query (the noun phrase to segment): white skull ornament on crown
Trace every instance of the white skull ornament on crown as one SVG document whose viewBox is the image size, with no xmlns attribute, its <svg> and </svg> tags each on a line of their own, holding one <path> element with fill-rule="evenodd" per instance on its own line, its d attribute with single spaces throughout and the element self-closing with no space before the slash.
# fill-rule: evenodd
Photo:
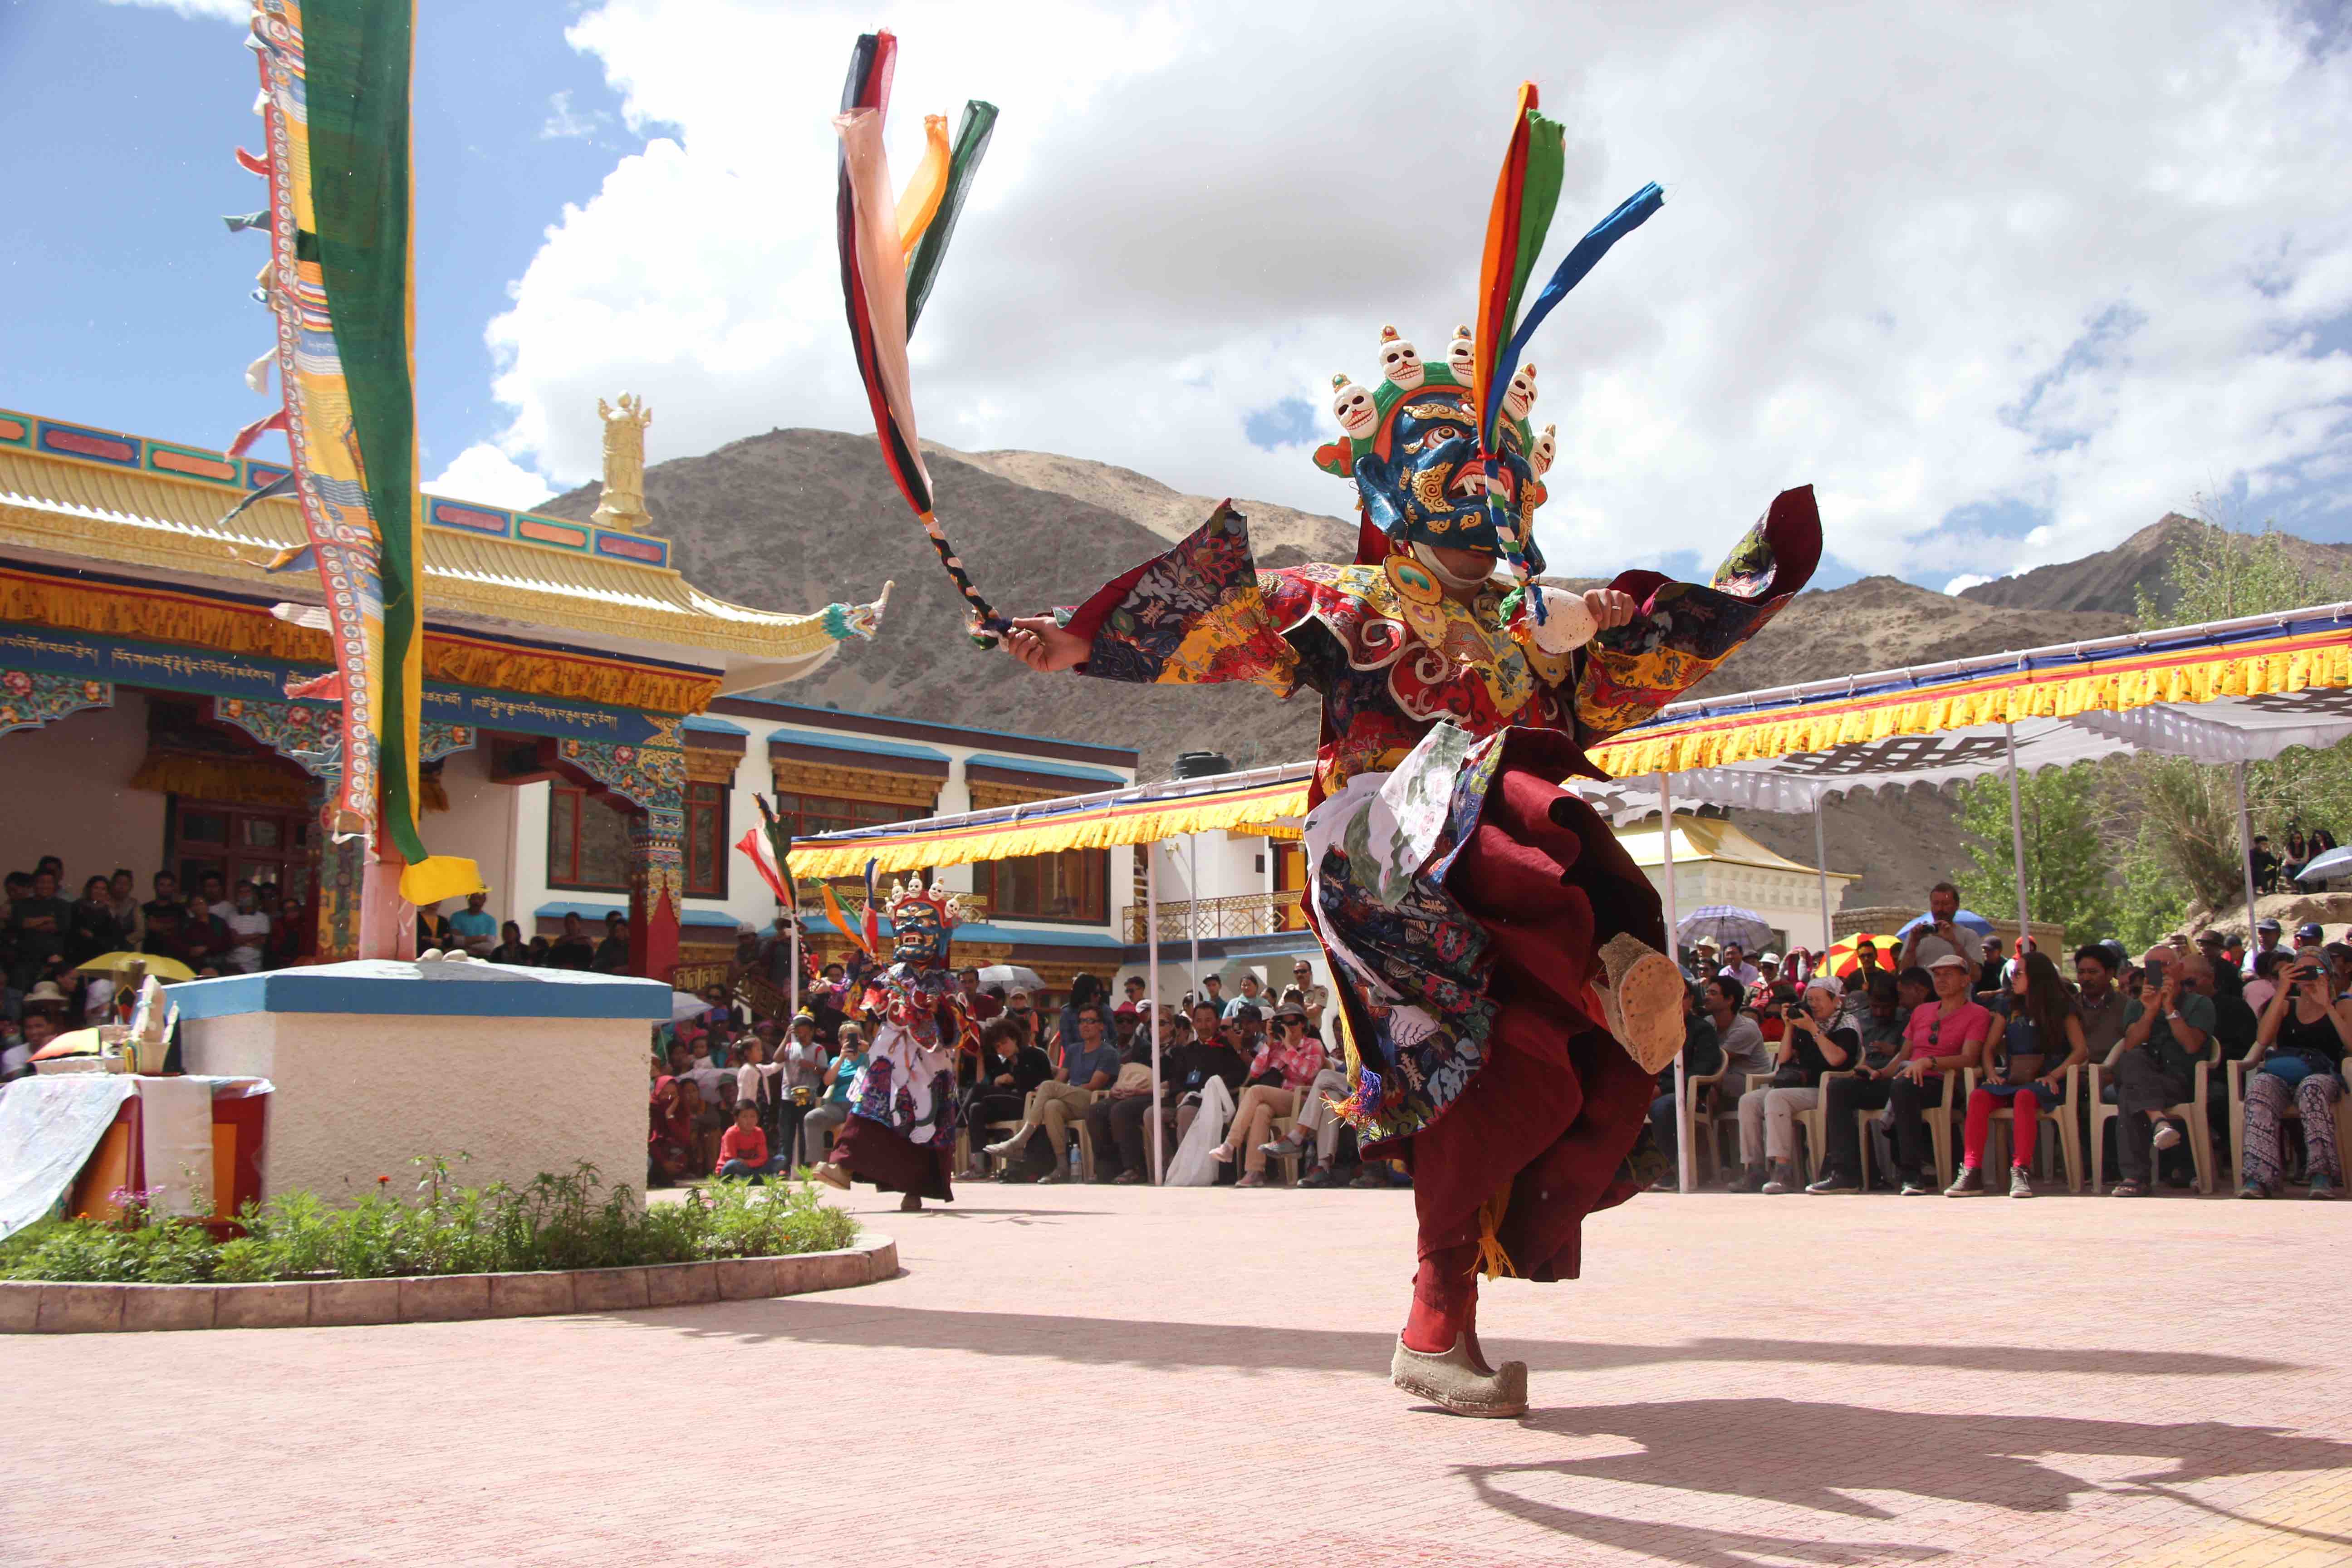
<svg viewBox="0 0 2352 1568">
<path fill-rule="evenodd" d="M 1425 369 L 1414 345 L 1400 336 L 1393 325 L 1384 325 L 1381 333 L 1380 359 L 1385 379 L 1402 391 L 1415 391 L 1424 384 Z"/>
<path fill-rule="evenodd" d="M 1537 368 L 1533 363 L 1525 363 L 1515 372 L 1504 396 L 1504 407 L 1512 418 L 1524 421 L 1538 395 L 1536 384 Z"/>
<path fill-rule="evenodd" d="M 1465 386 L 1470 385 L 1475 371 L 1474 354 L 1475 345 L 1470 328 L 1465 325 L 1457 325 L 1447 351 L 1447 364 L 1459 384 Z"/>
<path fill-rule="evenodd" d="M 1556 425 L 1547 425 L 1534 444 L 1530 456 L 1531 468 L 1536 477 L 1542 478 L 1556 462 L 1557 446 Z"/>
<path fill-rule="evenodd" d="M 1368 437 L 1378 424 L 1380 416 L 1371 395 L 1355 383 L 1343 372 L 1333 376 L 1332 410 L 1345 434 L 1351 438 Z"/>
</svg>

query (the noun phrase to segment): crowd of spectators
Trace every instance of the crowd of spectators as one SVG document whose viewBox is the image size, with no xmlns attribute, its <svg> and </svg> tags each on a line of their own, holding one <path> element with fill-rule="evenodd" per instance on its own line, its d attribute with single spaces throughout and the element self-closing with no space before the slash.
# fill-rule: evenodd
<svg viewBox="0 0 2352 1568">
<path fill-rule="evenodd" d="M 1056 1183 L 1080 1179 L 1076 1129 L 1085 1128 L 1094 1182 L 1131 1185 L 1150 1180 L 1154 1154 L 1152 1027 L 1144 981 L 1130 976 L 1115 1004 L 1099 976 L 1079 973 L 1058 999 L 1016 986 L 982 986 L 977 968 L 959 975 L 966 1012 L 978 1025 L 979 1051 L 962 1058 L 959 1092 L 970 1152 L 965 1179 Z M 667 1185 L 713 1174 L 758 1179 L 819 1162 L 844 1119 L 873 1020 L 861 1016 L 841 965 L 822 969 L 789 1025 L 755 1010 L 752 987 L 716 983 L 706 988 L 702 1011 L 656 1031 L 649 1095 L 648 1183 Z M 1202 974 L 1198 989 L 1160 1005 L 1159 1157 L 1170 1159 L 1207 1103 L 1234 1106 L 1216 1152 L 1219 1181 L 1263 1186 L 1269 1161 L 1295 1161 L 1302 1186 L 1407 1184 L 1388 1163 L 1360 1161 L 1353 1135 L 1326 1103 L 1348 1093 L 1342 1059 L 1333 1039 L 1329 995 L 1302 959 L 1280 989 L 1246 971 L 1227 996 L 1222 974 Z M 773 983 L 772 941 L 745 935 L 731 973 Z"/>
<path fill-rule="evenodd" d="M 1996 1189 L 1984 1168 L 1995 1122 L 2008 1113 L 2011 1144 L 2004 1190 L 2018 1199 L 2034 1195 L 2032 1170 L 2045 1120 L 2073 1118 L 2080 1138 L 2113 1137 L 2114 1197 L 2136 1197 L 2195 1181 L 2190 1135 L 2231 1148 L 2231 1117 L 2243 1115 L 2238 1196 L 2265 1198 L 2299 1181 L 2312 1198 L 2335 1198 L 2344 1184 L 2335 1114 L 2352 1071 L 2352 944 L 2326 942 L 2320 925 L 2301 925 L 2287 946 L 2276 920 L 2257 921 L 2252 945 L 2219 932 L 2180 933 L 2135 957 L 2112 939 L 2080 946 L 2067 969 L 2021 937 L 2009 949 L 1962 926 L 1958 889 L 1940 883 L 1890 958 L 1864 935 L 1843 976 L 1803 950 L 1748 956 L 1736 944 L 1696 943 L 1685 960 L 1689 984 L 1683 1067 L 1686 1100 L 1676 1100 L 1675 1070 L 1662 1072 L 1651 1115 L 1653 1136 L 1672 1161 L 1685 1124 L 1707 1140 L 1737 1128 L 1738 1163 L 1724 1162 L 1723 1178 L 1733 1192 L 1842 1194 L 1871 1189 L 1968 1197 Z M 1800 1180 L 1800 1131 L 1811 1112 L 1814 1172 Z M 1941 1182 L 1936 1148 L 1958 1132 L 1958 1171 Z M 2204 1127 L 2192 1130 L 2199 1064 L 2205 1065 Z"/>
</svg>

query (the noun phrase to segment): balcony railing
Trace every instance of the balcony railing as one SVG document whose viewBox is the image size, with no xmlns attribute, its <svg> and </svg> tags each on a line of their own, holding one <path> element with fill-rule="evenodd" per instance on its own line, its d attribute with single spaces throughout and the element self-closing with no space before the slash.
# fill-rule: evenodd
<svg viewBox="0 0 2352 1568">
<path fill-rule="evenodd" d="M 1247 894 L 1197 900 L 1162 901 L 1158 905 L 1158 941 L 1170 942 L 1263 935 L 1307 929 L 1301 907 L 1302 890 L 1294 889 L 1268 893 Z M 1133 944 L 1146 942 L 1146 906 L 1139 901 L 1127 906 L 1126 940 Z"/>
</svg>

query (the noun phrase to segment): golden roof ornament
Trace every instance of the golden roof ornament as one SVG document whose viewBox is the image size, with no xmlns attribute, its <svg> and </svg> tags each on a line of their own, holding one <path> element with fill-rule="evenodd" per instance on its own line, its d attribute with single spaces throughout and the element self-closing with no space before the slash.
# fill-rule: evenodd
<svg viewBox="0 0 2352 1568">
<path fill-rule="evenodd" d="M 614 406 L 599 398 L 596 406 L 603 424 L 603 491 L 591 521 L 599 526 L 635 531 L 649 531 L 651 521 L 644 502 L 644 431 L 651 417 L 651 410 L 637 395 L 623 392 Z"/>
</svg>

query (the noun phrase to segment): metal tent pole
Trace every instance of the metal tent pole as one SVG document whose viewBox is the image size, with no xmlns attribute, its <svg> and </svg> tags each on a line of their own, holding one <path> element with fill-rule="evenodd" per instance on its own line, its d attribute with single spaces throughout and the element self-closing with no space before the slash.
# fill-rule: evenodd
<svg viewBox="0 0 2352 1568">
<path fill-rule="evenodd" d="M 2235 800 L 2240 828 L 2242 869 L 2245 896 L 2248 925 L 2247 952 L 2253 952 L 2257 938 L 2253 928 L 2255 891 L 2251 860 L 2252 838 L 2246 790 L 2249 764 L 2242 760 L 2236 765 L 2234 776 Z"/>
<path fill-rule="evenodd" d="M 1822 794 L 1816 793 L 1813 802 L 1813 815 L 1815 818 L 1817 862 L 1822 924 L 1822 946 L 1819 950 L 1822 973 L 1827 973 L 1827 952 L 1833 943 L 1830 891 L 1826 870 L 1825 837 Z"/>
<path fill-rule="evenodd" d="M 1676 933 L 1678 919 L 1675 882 L 1672 802 L 1667 773 L 1657 773 L 1662 834 L 1663 903 L 1668 954 L 1680 973 L 1679 942 Z M 1675 1061 L 1675 1096 L 1677 1111 L 1677 1186 L 1685 1194 L 1695 1190 L 1693 1138 L 1684 1135 L 1680 1112 L 1687 1099 L 1685 1054 L 1678 1049 Z"/>
<path fill-rule="evenodd" d="M 1201 895 L 1199 887 L 1197 853 L 1199 834 L 1195 831 L 1188 836 L 1188 880 L 1190 896 L 1187 922 L 1191 947 L 1191 975 L 1196 998 L 1202 987 L 1199 932 Z"/>
<path fill-rule="evenodd" d="M 2025 853 L 2022 833 L 2021 808 L 2013 722 L 2005 721 L 2010 795 L 2011 809 L 2013 858 L 2020 938 L 2027 938 L 2029 919 Z"/>
<path fill-rule="evenodd" d="M 1151 1104 L 1150 1118 L 1152 1160 L 1151 1184 L 1158 1184 L 1161 1179 L 1162 1165 L 1161 1075 L 1161 1038 L 1159 975 L 1160 931 L 1157 922 L 1157 865 L 1159 844 L 1150 840 L 1140 847 L 1146 856 L 1146 937 L 1148 944 L 1148 1005 L 1150 1008 L 1151 1047 Z"/>
</svg>

